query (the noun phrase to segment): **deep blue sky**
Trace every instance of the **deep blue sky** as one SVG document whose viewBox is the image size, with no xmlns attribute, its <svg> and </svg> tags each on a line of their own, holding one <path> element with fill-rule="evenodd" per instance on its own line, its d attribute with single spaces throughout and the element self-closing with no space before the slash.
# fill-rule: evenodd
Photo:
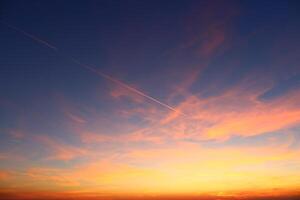
<svg viewBox="0 0 300 200">
<path fill-rule="evenodd" d="M 94 64 L 100 68 L 129 82 L 141 84 L 148 91 L 162 97 L 165 88 L 161 91 L 156 87 L 167 87 L 168 83 L 160 84 L 166 80 L 156 76 L 160 73 L 165 74 L 174 68 L 179 71 L 199 64 L 202 60 L 190 52 L 186 53 L 180 52 L 182 57 L 177 57 L 169 53 L 180 47 L 192 34 L 200 34 L 206 27 L 195 15 L 200 14 L 206 10 L 208 2 L 194 1 L 94 1 L 78 2 L 48 1 L 2 1 L 1 19 L 41 38 L 58 47 L 63 53 L 71 55 L 88 64 Z M 230 65 L 231 61 L 238 58 L 243 61 L 232 71 L 230 80 L 226 80 L 224 87 L 233 83 L 250 70 L 271 71 L 275 68 L 273 55 L 266 55 L 273 47 L 276 41 L 285 45 L 279 54 L 297 51 L 299 27 L 299 18 L 296 1 L 232 1 L 222 2 L 214 8 L 217 12 L 221 11 L 216 18 L 222 18 L 232 12 L 236 12 L 236 16 L 231 21 L 232 27 L 229 36 L 231 48 L 210 63 L 212 67 L 206 71 L 207 75 L 197 83 L 193 89 L 197 92 L 206 86 L 207 82 L 215 82 L 221 72 Z M 91 74 L 64 59 L 42 46 L 2 25 L 1 30 L 1 80 L 5 82 L 0 87 L 9 97 L 21 99 L 19 95 L 34 95 L 53 90 L 65 90 L 73 94 L 80 88 L 84 90 L 92 81 L 96 81 Z M 280 67 L 279 71 L 275 71 L 277 77 L 288 73 Z M 284 85 L 295 82 L 298 77 L 283 81 Z M 241 45 L 242 41 L 248 44 Z M 199 23 L 199 27 L 194 26 Z"/>
</svg>

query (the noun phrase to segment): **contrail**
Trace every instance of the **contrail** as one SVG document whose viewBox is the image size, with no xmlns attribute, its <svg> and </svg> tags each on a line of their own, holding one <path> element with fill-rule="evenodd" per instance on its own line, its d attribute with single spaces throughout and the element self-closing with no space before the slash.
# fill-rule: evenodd
<svg viewBox="0 0 300 200">
<path fill-rule="evenodd" d="M 87 69 L 94 72 L 107 79 L 108 79 L 113 82 L 122 86 L 127 89 L 136 93 L 157 103 L 175 112 L 177 112 L 181 114 L 185 115 L 185 114 L 166 104 L 148 95 L 143 92 L 140 91 L 135 88 L 130 86 L 131 85 L 126 84 L 123 82 L 117 79 L 102 72 L 88 66 L 87 65 Z"/>
<path fill-rule="evenodd" d="M 2 22 L 0 23 L 2 23 L 14 30 L 23 34 L 33 40 L 50 48 L 54 50 L 56 50 L 58 49 L 54 46 L 43 40 L 42 40 L 35 36 L 20 29 L 12 25 Z"/>
<path fill-rule="evenodd" d="M 43 45 L 53 50 L 68 59 L 84 68 L 89 70 L 89 71 L 93 72 L 102 77 L 119 85 L 137 94 L 154 102 L 170 110 L 178 113 L 182 115 L 187 116 L 187 115 L 173 107 L 165 103 L 164 103 L 157 99 L 148 95 L 141 91 L 111 76 L 96 69 L 95 68 L 85 64 L 72 57 L 63 55 L 63 54 L 58 51 L 58 48 L 51 44 L 21 29 L 9 24 L 5 23 L 1 21 L 1 23 L 18 32 Z"/>
</svg>

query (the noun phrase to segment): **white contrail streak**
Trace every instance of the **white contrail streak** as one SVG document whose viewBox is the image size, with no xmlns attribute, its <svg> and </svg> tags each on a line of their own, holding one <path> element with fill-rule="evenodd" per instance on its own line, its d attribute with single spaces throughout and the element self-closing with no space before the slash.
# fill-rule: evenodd
<svg viewBox="0 0 300 200">
<path fill-rule="evenodd" d="M 187 116 L 187 115 L 173 107 L 160 101 L 157 99 L 148 95 L 141 91 L 111 76 L 96 69 L 95 68 L 85 64 L 72 57 L 62 55 L 58 50 L 58 48 L 39 38 L 23 30 L 9 24 L 2 22 L 1 23 L 3 24 L 22 34 L 39 43 L 53 50 L 66 58 L 70 59 L 73 62 L 90 71 L 95 73 L 100 76 L 117 84 L 137 94 L 154 102 L 170 110 L 178 113 L 182 115 Z"/>
<path fill-rule="evenodd" d="M 98 74 L 103 77 L 110 80 L 111 81 L 122 86 L 127 89 L 140 95 L 161 105 L 175 112 L 177 112 L 181 114 L 185 115 L 185 114 L 170 106 L 156 99 L 133 87 L 113 77 L 95 69 L 88 66 L 86 66 L 86 68 L 95 73 Z"/>
<path fill-rule="evenodd" d="M 18 28 L 12 25 L 2 22 L 0 22 L 11 28 L 23 34 L 33 40 L 50 48 L 54 50 L 58 50 L 57 49 L 56 47 L 41 39 L 40 39 L 37 37 Z"/>
</svg>

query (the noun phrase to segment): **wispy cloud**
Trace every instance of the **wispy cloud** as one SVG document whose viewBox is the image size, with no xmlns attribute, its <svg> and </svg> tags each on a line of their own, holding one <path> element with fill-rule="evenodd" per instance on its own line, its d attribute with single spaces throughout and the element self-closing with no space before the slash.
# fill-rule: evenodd
<svg viewBox="0 0 300 200">
<path fill-rule="evenodd" d="M 10 173 L 8 171 L 0 170 L 0 181 L 4 181 L 8 179 L 9 179 L 10 175 Z"/>
<path fill-rule="evenodd" d="M 128 194 L 152 194 L 158 192 L 161 194 L 162 189 L 167 194 L 197 193 L 201 185 L 201 191 L 217 192 L 221 190 L 228 193 L 237 194 L 241 191 L 251 191 L 259 180 L 262 190 L 270 190 L 275 187 L 279 187 L 283 190 L 289 189 L 292 185 L 299 184 L 299 179 L 295 179 L 299 174 L 298 170 L 294 169 L 286 173 L 286 165 L 295 165 L 298 161 L 299 149 L 289 149 L 286 144 L 290 141 L 285 141 L 280 143 L 281 148 L 270 143 L 260 147 L 245 147 L 241 148 L 231 147 L 214 148 L 204 147 L 188 142 L 179 142 L 173 145 L 165 145 L 157 148 L 139 149 L 129 149 L 123 152 L 119 152 L 117 156 L 110 155 L 101 158 L 97 157 L 84 163 L 79 163 L 68 168 L 46 167 L 34 167 L 30 168 L 21 176 L 27 180 L 31 180 L 31 185 L 42 184 L 50 185 L 55 188 L 74 189 L 89 193 L 97 192 L 101 193 Z M 276 163 L 277 168 L 269 168 Z M 256 192 L 264 192 L 257 189 Z M 170 180 L 177 180 L 171 183 Z"/>
<path fill-rule="evenodd" d="M 193 48 L 198 55 L 203 59 L 209 59 L 219 50 L 225 47 L 229 44 L 230 39 L 233 27 L 233 23 L 236 16 L 238 15 L 239 11 L 236 5 L 232 2 L 227 3 L 223 2 L 217 3 L 213 1 L 209 2 L 204 2 L 197 7 L 192 9 L 190 16 L 186 20 L 186 28 L 188 32 L 189 36 L 187 41 L 182 45 L 186 48 Z"/>
<path fill-rule="evenodd" d="M 9 134 L 12 138 L 16 139 L 20 139 L 24 138 L 26 134 L 24 133 L 25 132 L 19 129 L 11 129 L 13 130 L 9 130 Z"/>
<path fill-rule="evenodd" d="M 183 137 L 214 139 L 224 139 L 234 135 L 250 136 L 278 130 L 297 124 L 300 118 L 300 110 L 297 104 L 300 98 L 297 92 L 293 92 L 272 101 L 262 101 L 258 99 L 260 92 L 256 93 L 253 90 L 250 94 L 242 88 L 238 88 L 232 89 L 217 97 L 203 98 L 198 98 L 194 96 L 188 98 L 180 104 L 178 109 L 181 109 L 193 116 L 191 119 L 176 118 L 175 114 L 171 114 L 161 121 L 161 123 L 168 127 L 172 136 L 172 134 Z M 167 123 L 171 124 L 168 126 Z"/>
<path fill-rule="evenodd" d="M 207 140 L 211 139 L 221 141 L 226 140 L 233 136 L 241 136 L 245 137 L 263 134 L 270 132 L 283 130 L 294 126 L 298 124 L 300 119 L 300 109 L 298 103 L 300 97 L 297 91 L 291 91 L 281 96 L 271 100 L 266 101 L 260 99 L 261 94 L 268 90 L 268 88 L 262 88 L 258 89 L 249 87 L 248 83 L 241 83 L 241 85 L 225 90 L 220 95 L 208 97 L 203 97 L 200 95 L 189 95 L 180 103 L 176 109 L 188 114 L 187 118 L 174 112 L 162 112 L 156 111 L 156 115 L 152 115 L 148 125 L 137 130 L 139 136 L 137 137 L 136 133 L 124 133 L 120 135 L 116 134 L 109 136 L 98 132 L 82 134 L 83 141 L 92 141 L 96 142 L 111 141 L 129 141 L 138 140 L 142 141 L 154 139 L 161 142 L 172 139 L 177 140 L 185 139 L 198 140 Z M 149 108 L 144 107 L 142 112 L 133 112 L 137 108 L 128 108 L 127 113 L 134 113 L 138 117 L 147 119 L 149 116 Z"/>
<path fill-rule="evenodd" d="M 54 139 L 46 135 L 37 135 L 39 136 L 35 136 L 36 141 L 37 141 L 44 146 L 46 151 L 51 154 L 49 156 L 45 157 L 45 159 L 50 160 L 55 160 L 68 161 L 76 158 L 82 156 L 86 155 L 87 151 L 86 149 L 82 148 L 76 147 L 72 145 L 65 144 L 56 139 Z"/>
</svg>

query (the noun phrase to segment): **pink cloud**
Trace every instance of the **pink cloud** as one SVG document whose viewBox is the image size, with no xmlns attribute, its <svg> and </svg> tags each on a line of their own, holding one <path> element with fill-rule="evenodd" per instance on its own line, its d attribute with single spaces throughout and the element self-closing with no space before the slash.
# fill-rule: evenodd
<svg viewBox="0 0 300 200">
<path fill-rule="evenodd" d="M 224 43 L 225 39 L 225 35 L 224 31 L 218 30 L 212 30 L 211 32 L 207 32 L 201 47 L 199 50 L 199 53 L 202 55 L 207 57 L 211 55 Z"/>
<path fill-rule="evenodd" d="M 9 135 L 15 139 L 21 139 L 25 137 L 25 133 L 21 130 L 17 129 L 13 129 L 9 131 Z"/>
<path fill-rule="evenodd" d="M 128 90 L 128 89 L 123 87 L 116 84 L 112 84 L 111 87 L 112 89 L 110 91 L 110 96 L 116 99 L 125 98 L 127 98 L 133 101 L 133 102 L 140 103 L 144 101 L 144 97 L 141 97 L 143 96 L 137 94 L 132 91 Z"/>
<path fill-rule="evenodd" d="M 76 147 L 62 143 L 57 140 L 51 138 L 51 137 L 44 135 L 38 135 L 40 136 L 36 136 L 36 140 L 40 142 L 44 145 L 45 145 L 46 149 L 50 151 L 50 156 L 46 157 L 46 159 L 53 160 L 59 160 L 66 161 L 74 159 L 81 156 L 87 155 L 87 150 L 83 148 Z"/>
<path fill-rule="evenodd" d="M 189 97 L 178 106 L 179 109 L 189 114 L 190 118 L 183 118 L 171 113 L 161 120 L 162 128 L 169 132 L 171 137 L 179 138 L 210 139 L 225 139 L 234 135 L 249 136 L 261 134 L 268 132 L 281 130 L 297 124 L 300 120 L 300 109 L 297 103 L 300 99 L 298 92 L 292 92 L 272 101 L 263 101 L 257 100 L 261 93 L 261 91 L 246 91 L 241 87 L 237 87 L 225 92 L 225 93 L 220 96 L 207 98 L 200 98 L 193 96 Z"/>
<path fill-rule="evenodd" d="M 205 3 L 207 4 L 191 9 L 193 10 L 190 15 L 190 17 L 186 19 L 186 28 L 189 36 L 187 41 L 182 45 L 186 48 L 194 48 L 201 57 L 205 59 L 210 59 L 219 49 L 226 48 L 229 42 L 232 31 L 232 24 L 235 18 L 239 12 L 237 6 L 230 3 L 220 2 L 217 4 L 213 2 Z"/>
<path fill-rule="evenodd" d="M 162 143 L 162 137 L 158 136 L 159 135 L 147 134 L 148 129 L 147 131 L 146 127 L 145 129 L 140 129 L 136 131 L 128 133 L 119 134 L 113 135 L 106 135 L 97 133 L 89 132 L 84 132 L 80 134 L 81 140 L 82 142 L 87 143 L 110 142 L 111 143 L 132 143 L 137 142 L 135 143 L 143 142 L 147 142 L 159 144 Z"/>
<path fill-rule="evenodd" d="M 83 118 L 77 115 L 73 114 L 70 112 L 66 112 L 66 115 L 74 122 L 80 124 L 82 124 L 86 123 L 86 120 Z"/>
<path fill-rule="evenodd" d="M 135 108 L 131 108 L 123 109 L 121 117 L 126 117 L 134 115 L 145 120 L 149 124 L 143 127 L 136 126 L 132 132 L 132 128 L 124 127 L 122 131 L 118 131 L 112 134 L 101 133 L 101 126 L 98 131 L 91 131 L 84 128 L 77 130 L 83 143 L 102 143 L 107 142 L 120 143 L 124 142 L 128 143 L 147 142 L 155 144 L 161 144 L 166 141 L 186 139 L 203 140 L 213 139 L 222 141 L 237 135 L 247 137 L 275 131 L 282 131 L 298 124 L 300 120 L 300 109 L 298 104 L 300 97 L 297 91 L 287 93 L 283 96 L 272 100 L 266 101 L 259 100 L 260 95 L 267 91 L 271 86 L 267 85 L 263 88 L 258 89 L 252 86 L 252 81 L 247 79 L 239 84 L 241 85 L 225 90 L 221 95 L 203 98 L 199 95 L 186 94 L 185 98 L 175 109 L 187 114 L 187 116 L 183 116 L 176 112 L 168 111 L 160 109 L 154 105 Z"/>
</svg>

